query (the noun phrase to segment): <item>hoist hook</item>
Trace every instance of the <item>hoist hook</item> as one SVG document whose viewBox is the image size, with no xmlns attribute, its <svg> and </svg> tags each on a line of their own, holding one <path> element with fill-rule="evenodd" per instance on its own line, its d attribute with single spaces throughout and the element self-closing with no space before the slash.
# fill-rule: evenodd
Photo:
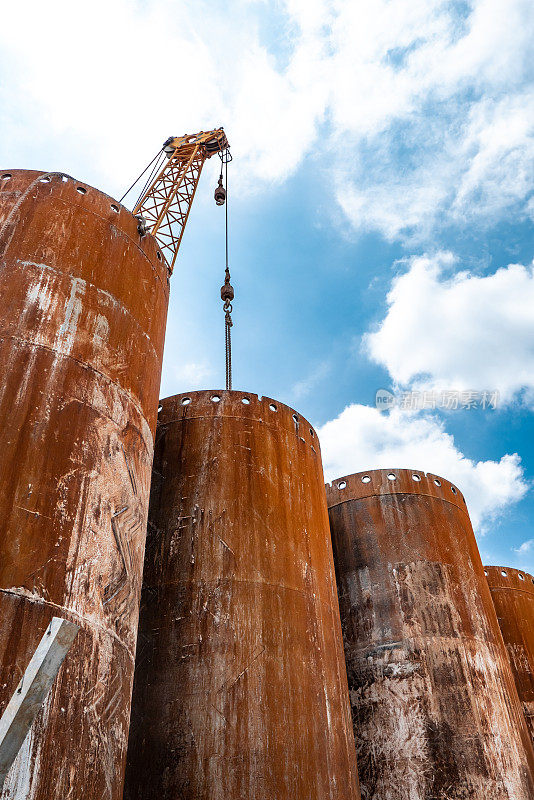
<svg viewBox="0 0 534 800">
<path fill-rule="evenodd" d="M 214 197 L 215 201 L 218 206 L 224 205 L 226 201 L 226 191 L 223 185 L 223 176 L 221 171 L 221 175 L 219 177 L 218 184 L 216 188 L 214 193 Z"/>
</svg>

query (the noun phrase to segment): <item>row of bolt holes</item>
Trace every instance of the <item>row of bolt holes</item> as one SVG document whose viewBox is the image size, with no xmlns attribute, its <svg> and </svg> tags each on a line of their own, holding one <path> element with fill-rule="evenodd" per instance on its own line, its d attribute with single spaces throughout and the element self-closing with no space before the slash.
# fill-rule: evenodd
<svg viewBox="0 0 534 800">
<path fill-rule="evenodd" d="M 371 479 L 370 475 L 364 475 L 361 479 L 362 483 L 366 484 L 370 483 Z M 346 481 L 342 481 L 337 484 L 337 488 L 341 490 L 347 487 Z M 412 479 L 417 482 L 421 482 L 421 477 L 416 473 L 412 474 Z M 389 473 L 387 476 L 390 481 L 395 481 L 397 476 L 393 473 Z M 437 487 L 441 486 L 441 482 L 437 478 L 433 481 Z M 455 487 L 451 485 L 451 489 L 452 493 L 456 495 L 457 491 Z M 464 502 L 465 504 L 465 499 L 463 498 Z"/>
<path fill-rule="evenodd" d="M 181 401 L 181 406 L 188 406 L 191 402 L 191 397 L 184 397 Z M 221 398 L 219 395 L 214 395 L 210 398 L 212 402 L 216 403 L 220 402 Z M 276 412 L 278 411 L 276 404 L 270 402 L 269 407 L 271 411 Z M 241 402 L 245 405 L 250 405 L 251 400 L 247 397 L 243 397 Z M 299 425 L 299 418 L 297 414 L 292 415 L 295 424 Z M 310 427 L 309 431 L 312 438 L 315 436 L 313 429 Z M 162 405 L 159 405 L 158 412 L 162 411 Z"/>
<path fill-rule="evenodd" d="M 520 580 L 524 581 L 525 579 L 524 575 L 522 573 L 518 573 L 518 576 Z M 506 577 L 508 573 L 507 574 L 506 570 L 502 570 L 500 571 L 502 576 Z M 488 576 L 488 572 L 485 568 L 484 573 L 487 577 Z M 534 578 L 532 578 L 532 582 L 534 585 Z"/>
<path fill-rule="evenodd" d="M 87 189 L 79 185 L 76 189 L 78 193 L 84 195 L 87 193 Z M 39 179 L 39 182 L 46 183 L 52 182 L 50 176 L 46 176 Z M 12 173 L 5 173 L 1 176 L 1 180 L 7 180 L 12 177 Z M 111 208 L 115 213 L 119 213 L 119 206 L 112 203 Z M 68 178 L 67 176 L 62 176 L 61 178 L 63 182 L 67 182 Z M 157 251 L 158 260 L 162 260 L 161 252 Z"/>
</svg>

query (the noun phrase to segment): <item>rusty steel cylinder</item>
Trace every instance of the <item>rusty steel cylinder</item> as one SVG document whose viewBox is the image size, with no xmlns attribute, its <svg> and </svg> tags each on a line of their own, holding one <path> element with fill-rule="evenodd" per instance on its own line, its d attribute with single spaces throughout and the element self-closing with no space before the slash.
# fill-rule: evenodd
<svg viewBox="0 0 534 800">
<path fill-rule="evenodd" d="M 493 566 L 486 566 L 484 570 L 486 575 L 501 631 L 508 652 L 517 689 L 531 737 L 534 743 L 534 577 L 526 572 L 509 567 Z"/>
<path fill-rule="evenodd" d="M 320 452 L 316 435 L 306 420 L 279 402 L 236 391 L 203 392 L 175 396 L 161 401 L 156 441 L 125 791 L 126 800 L 275 800 L 355 800 L 359 799 L 350 712 Z"/>
<path fill-rule="evenodd" d="M 72 620 L 81 628 L 5 782 L 1 800 L 120 800 L 122 795 L 155 427 L 169 287 L 166 267 L 153 237 L 140 238 L 134 216 L 106 195 L 65 175 L 18 170 L 0 173 L 0 531 L 0 714 L 4 710 L 53 616 Z"/>
<path fill-rule="evenodd" d="M 464 499 L 458 488 L 439 476 L 403 469 L 369 471 L 337 479 L 327 486 L 327 493 L 362 799 L 380 800 L 531 800 L 534 796 L 533 772 L 534 756 Z"/>
</svg>

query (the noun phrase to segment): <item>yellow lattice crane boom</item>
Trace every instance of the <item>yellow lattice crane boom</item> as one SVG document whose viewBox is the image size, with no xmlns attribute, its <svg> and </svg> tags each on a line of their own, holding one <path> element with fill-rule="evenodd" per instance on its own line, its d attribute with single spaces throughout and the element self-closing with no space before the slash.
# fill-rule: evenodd
<svg viewBox="0 0 534 800">
<path fill-rule="evenodd" d="M 230 160 L 229 145 L 223 127 L 214 130 L 180 137 L 170 137 L 163 145 L 164 164 L 148 182 L 132 212 L 137 215 L 143 228 L 155 236 L 172 272 L 204 162 L 216 153 L 220 154 L 221 161 Z M 221 181 L 215 195 L 216 203 L 224 202 L 224 192 Z"/>
</svg>

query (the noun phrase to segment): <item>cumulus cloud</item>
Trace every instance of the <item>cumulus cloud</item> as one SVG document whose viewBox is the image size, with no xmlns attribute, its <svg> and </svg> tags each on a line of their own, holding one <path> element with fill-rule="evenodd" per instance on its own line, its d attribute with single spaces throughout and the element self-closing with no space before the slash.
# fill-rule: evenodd
<svg viewBox="0 0 534 800">
<path fill-rule="evenodd" d="M 375 228 L 389 238 L 429 235 L 438 216 L 447 213 L 452 222 L 462 223 L 467 215 L 487 222 L 506 211 L 531 214 L 530 177 L 532 167 L 534 100 L 529 90 L 534 24 L 530 0 L 328 0 L 286 0 L 282 3 L 154 0 L 95 0 L 89 5 L 60 0 L 7 4 L 0 29 L 0 72 L 10 79 L 2 81 L 0 115 L 4 139 L 0 152 L 5 163 L 68 169 L 117 191 L 141 170 L 164 137 L 224 123 L 240 165 L 234 179 L 242 191 L 252 191 L 264 181 L 282 181 L 298 168 L 308 153 L 321 161 L 328 187 L 355 228 Z M 44 165 L 40 159 L 56 146 L 57 164 Z"/>
<path fill-rule="evenodd" d="M 530 539 L 525 541 L 517 548 L 513 548 L 514 552 L 522 555 L 528 553 L 532 552 L 532 547 L 534 544 L 534 539 Z"/>
<path fill-rule="evenodd" d="M 466 457 L 455 444 L 453 437 L 444 430 L 442 423 L 432 416 L 408 413 L 397 409 L 384 413 L 367 406 L 354 404 L 347 407 L 339 416 L 323 425 L 318 432 L 320 438 L 325 470 L 325 478 L 329 481 L 344 475 L 375 468 L 411 468 L 440 475 L 457 484 L 464 494 L 473 524 L 477 533 L 484 533 L 492 520 L 501 514 L 512 503 L 522 499 L 528 488 L 518 454 L 506 454 L 498 461 L 474 461 Z"/>
<path fill-rule="evenodd" d="M 423 389 L 468 390 L 478 391 L 499 390 L 501 401 L 510 402 L 520 394 L 528 403 L 534 400 L 534 269 L 533 265 L 511 264 L 483 277 L 467 271 L 451 272 L 459 266 L 452 253 L 439 253 L 432 256 L 418 256 L 409 260 L 407 270 L 395 279 L 387 298 L 388 310 L 378 329 L 364 337 L 364 347 L 373 360 L 386 367 L 395 384 Z"/>
</svg>

